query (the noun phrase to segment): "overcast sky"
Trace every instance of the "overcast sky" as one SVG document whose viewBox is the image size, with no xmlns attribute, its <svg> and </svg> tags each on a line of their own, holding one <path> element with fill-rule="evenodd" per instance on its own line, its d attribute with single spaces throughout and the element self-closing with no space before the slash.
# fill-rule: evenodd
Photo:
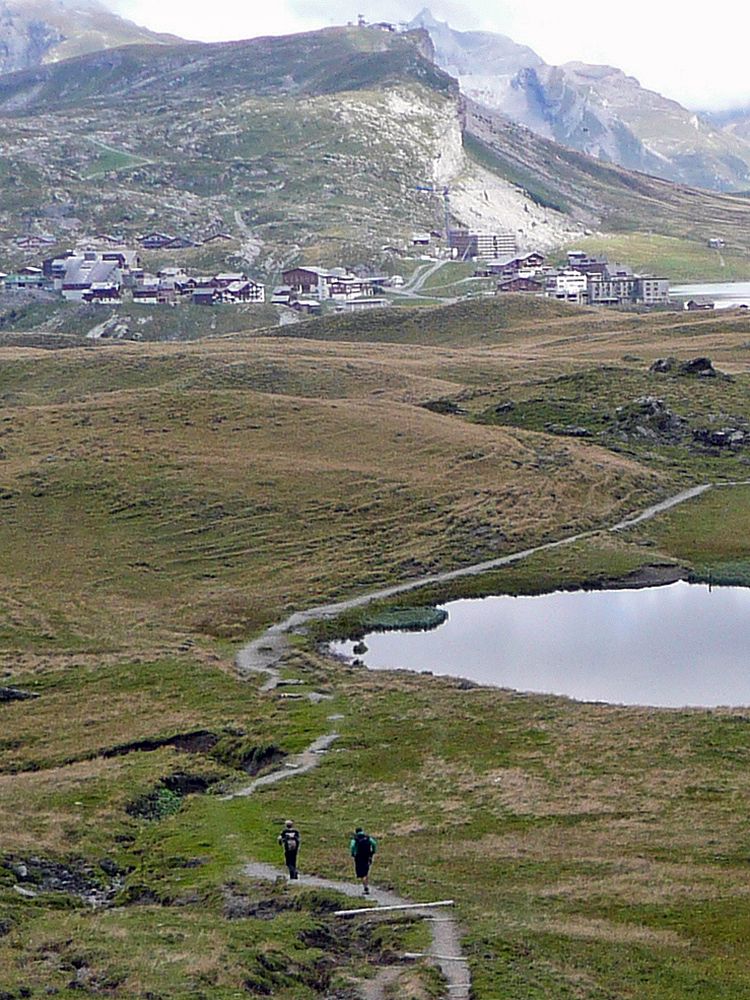
<svg viewBox="0 0 750 1000">
<path fill-rule="evenodd" d="M 707 8 L 677 0 L 629 0 L 621 4 L 569 5 L 556 0 L 473 0 L 435 0 L 428 5 L 435 16 L 462 30 L 480 29 L 500 32 L 535 49 L 548 63 L 559 63 L 573 60 L 614 65 L 637 77 L 642 84 L 694 108 L 724 108 L 750 103 L 750 74 L 747 51 L 750 44 L 750 6 L 746 0 L 714 0 Z M 361 12 L 370 20 L 408 20 L 418 12 L 422 3 L 403 0 L 330 0 L 321 4 L 304 0 L 176 0 L 104 0 L 118 12 L 150 28 L 192 38 L 214 41 L 309 30 L 351 21 Z"/>
</svg>

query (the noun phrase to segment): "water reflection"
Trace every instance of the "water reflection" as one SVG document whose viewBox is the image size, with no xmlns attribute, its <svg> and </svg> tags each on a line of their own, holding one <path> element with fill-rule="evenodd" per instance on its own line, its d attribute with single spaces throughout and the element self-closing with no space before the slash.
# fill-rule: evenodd
<svg viewBox="0 0 750 1000">
<path fill-rule="evenodd" d="M 377 633 L 366 636 L 368 651 L 360 658 L 373 669 L 401 668 L 470 678 L 481 683 L 527 691 L 562 694 L 581 700 L 662 706 L 750 705 L 750 588 L 710 588 L 681 582 L 669 586 L 639 590 L 557 593 L 536 597 L 498 597 L 450 602 L 448 623 L 428 633 Z M 333 650 L 351 657 L 352 643 L 337 643 Z"/>
</svg>

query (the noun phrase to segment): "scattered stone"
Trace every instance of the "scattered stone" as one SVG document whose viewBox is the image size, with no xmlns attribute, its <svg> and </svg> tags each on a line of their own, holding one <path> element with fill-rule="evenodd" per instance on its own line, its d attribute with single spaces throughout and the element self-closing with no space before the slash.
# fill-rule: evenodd
<svg viewBox="0 0 750 1000">
<path fill-rule="evenodd" d="M 545 426 L 545 430 L 555 434 L 580 438 L 591 437 L 591 431 L 585 427 L 577 425 L 565 425 L 549 424 Z"/>
<path fill-rule="evenodd" d="M 109 905 L 122 884 L 119 869 L 107 879 L 103 879 L 94 868 L 79 861 L 72 861 L 66 864 L 39 857 L 30 857 L 23 860 L 8 857 L 2 862 L 2 866 L 13 874 L 24 885 L 16 884 L 12 887 L 16 893 L 25 897 L 32 898 L 42 893 L 58 893 L 74 896 L 93 906 Z"/>
<path fill-rule="evenodd" d="M 0 687 L 0 703 L 7 703 L 15 701 L 24 701 L 39 698 L 38 694 L 21 690 L 13 687 Z"/>
<path fill-rule="evenodd" d="M 672 357 L 655 360 L 649 368 L 649 372 L 665 374 L 674 372 L 681 375 L 716 378 L 721 374 L 714 368 L 711 360 L 706 357 L 698 357 L 681 362 Z M 723 379 L 730 377 L 722 374 Z"/>
<path fill-rule="evenodd" d="M 710 359 L 705 357 L 698 357 L 680 364 L 679 369 L 680 372 L 687 375 L 696 375 L 704 377 L 716 377 L 717 373 Z"/>
<path fill-rule="evenodd" d="M 700 428 L 693 431 L 693 439 L 697 442 L 709 447 L 722 448 L 731 448 L 735 449 L 740 448 L 745 444 L 747 436 L 745 431 L 735 427 L 727 427 L 719 429 Z"/>
<path fill-rule="evenodd" d="M 615 417 L 620 435 L 626 439 L 637 437 L 655 440 L 678 441 L 684 434 L 686 421 L 668 408 L 662 399 L 652 396 L 643 396 L 628 404 L 616 408 Z"/>
<path fill-rule="evenodd" d="M 358 641 L 352 648 L 353 653 L 359 656 L 364 654 L 368 651 L 368 647 L 364 641 Z"/>
<path fill-rule="evenodd" d="M 673 357 L 670 357 L 662 359 L 657 359 L 649 368 L 649 372 L 660 373 L 668 373 L 674 370 L 677 364 L 677 360 Z"/>
<path fill-rule="evenodd" d="M 498 415 L 510 412 L 514 410 L 516 405 L 513 401 L 509 401 L 504 403 L 496 405 L 494 408 L 494 413 Z"/>
<path fill-rule="evenodd" d="M 18 885 L 14 885 L 13 888 L 16 893 L 25 897 L 30 898 L 35 898 L 37 895 L 37 893 L 30 889 Z"/>
</svg>

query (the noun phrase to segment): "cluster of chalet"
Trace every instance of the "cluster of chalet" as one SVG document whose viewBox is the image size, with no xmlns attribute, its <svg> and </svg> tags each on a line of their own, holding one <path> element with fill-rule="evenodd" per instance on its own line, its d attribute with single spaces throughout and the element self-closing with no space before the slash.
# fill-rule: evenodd
<svg viewBox="0 0 750 1000">
<path fill-rule="evenodd" d="M 225 242 L 230 242 L 234 239 L 231 234 L 223 232 L 214 232 L 201 239 L 195 239 L 182 235 L 176 235 L 155 231 L 139 237 L 138 242 L 141 247 L 146 250 L 187 249 L 200 247 Z"/>
<path fill-rule="evenodd" d="M 243 273 L 228 272 L 204 276 L 191 276 L 181 267 L 165 267 L 156 274 L 145 273 L 137 249 L 113 248 L 72 251 L 44 260 L 41 268 L 28 266 L 11 275 L 1 276 L 2 284 L 5 291 L 28 290 L 45 290 L 59 293 L 67 301 L 95 304 L 118 304 L 127 291 L 135 302 L 151 305 L 172 304 L 186 300 L 205 305 L 249 303 L 264 303 L 266 286 L 249 278 Z"/>
<path fill-rule="evenodd" d="M 668 304 L 670 300 L 670 285 L 667 279 L 636 274 L 627 265 L 609 262 L 606 257 L 589 256 L 584 251 L 570 251 L 567 256 L 567 266 L 560 268 L 545 267 L 545 257 L 537 252 L 504 257 L 486 263 L 478 273 L 498 276 L 497 292 L 527 292 L 577 304 L 618 306 L 631 305 L 655 306 Z"/>
<path fill-rule="evenodd" d="M 153 231 L 138 237 L 136 242 L 144 249 L 151 250 L 174 249 L 187 249 L 233 241 L 234 237 L 230 234 L 222 231 L 211 232 L 204 236 L 194 238 L 183 235 L 175 235 L 157 231 Z M 57 244 L 60 239 L 50 234 L 25 233 L 15 235 L 12 240 L 16 247 L 23 250 L 44 250 Z M 103 232 L 93 237 L 97 244 L 119 247 L 127 241 L 123 235 L 114 235 Z"/>
<path fill-rule="evenodd" d="M 383 277 L 361 277 L 342 268 L 327 269 L 319 267 L 305 267 L 299 266 L 282 272 L 283 284 L 274 290 L 271 302 L 286 305 L 301 312 L 316 313 L 320 311 L 324 302 L 333 302 L 340 311 L 354 312 L 385 307 L 391 303 L 382 294 L 383 287 L 390 279 Z"/>
</svg>

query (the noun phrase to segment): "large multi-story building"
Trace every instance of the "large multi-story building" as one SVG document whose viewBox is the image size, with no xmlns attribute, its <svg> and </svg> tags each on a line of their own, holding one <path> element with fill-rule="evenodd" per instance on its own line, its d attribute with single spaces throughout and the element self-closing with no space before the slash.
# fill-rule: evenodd
<svg viewBox="0 0 750 1000">
<path fill-rule="evenodd" d="M 669 303 L 670 299 L 670 284 L 668 279 L 647 276 L 637 277 L 636 290 L 636 300 L 641 303 L 647 305 L 664 305 Z"/>
<path fill-rule="evenodd" d="M 586 301 L 591 305 L 615 305 L 640 304 L 649 306 L 667 304 L 669 300 L 669 281 L 663 278 L 637 275 L 629 266 L 619 263 L 610 263 L 606 257 L 590 256 L 582 251 L 572 251 L 567 254 L 569 268 L 586 278 Z"/>
<path fill-rule="evenodd" d="M 512 233 L 501 233 L 497 234 L 477 233 L 459 229 L 460 230 L 449 230 L 448 237 L 449 248 L 454 251 L 456 257 L 464 259 L 474 258 L 487 259 L 494 259 L 508 255 L 515 254 L 517 249 L 516 236 Z"/>
<path fill-rule="evenodd" d="M 587 276 L 574 269 L 565 269 L 547 276 L 546 293 L 547 297 L 583 305 L 587 300 Z"/>
</svg>

